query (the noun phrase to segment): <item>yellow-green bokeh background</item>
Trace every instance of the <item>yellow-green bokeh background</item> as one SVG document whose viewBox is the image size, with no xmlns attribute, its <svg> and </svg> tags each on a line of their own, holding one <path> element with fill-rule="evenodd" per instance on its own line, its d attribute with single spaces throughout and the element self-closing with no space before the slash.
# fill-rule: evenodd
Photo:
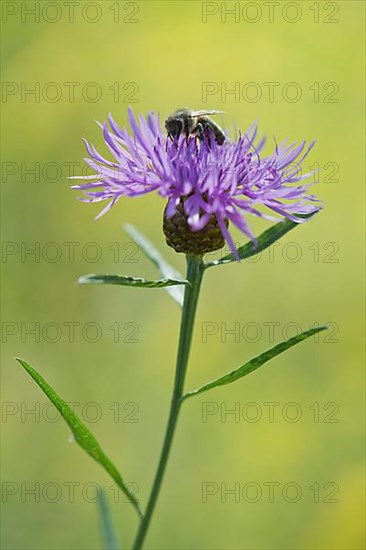
<svg viewBox="0 0 366 550">
<path fill-rule="evenodd" d="M 327 203 L 324 212 L 283 240 L 272 264 L 265 253 L 260 262 L 228 266 L 209 272 L 204 285 L 187 384 L 190 388 L 228 371 L 270 346 L 263 322 L 297 323 L 304 329 L 315 323 L 332 322 L 339 326 L 336 343 L 308 341 L 246 379 L 188 402 L 182 415 L 169 466 L 146 547 L 190 549 L 350 549 L 363 548 L 363 315 L 362 264 L 364 175 L 362 167 L 364 111 L 363 64 L 364 3 L 357 1 L 338 2 L 338 24 L 324 24 L 325 2 L 319 2 L 321 22 L 314 23 L 311 3 L 300 1 L 303 17 L 291 25 L 279 13 L 271 24 L 262 1 L 263 17 L 257 23 L 221 21 L 217 15 L 202 24 L 200 2 L 139 1 L 138 24 L 114 23 L 109 1 L 99 3 L 104 15 L 95 25 L 81 20 L 79 7 L 73 24 L 67 23 L 66 11 L 60 23 L 22 21 L 16 15 L 3 24 L 3 81 L 20 83 L 98 82 L 104 91 L 100 102 L 89 103 L 77 91 L 73 104 L 64 95 L 58 103 L 21 101 L 18 94 L 3 102 L 3 161 L 27 164 L 78 162 L 85 156 L 80 137 L 85 136 L 102 148 L 102 138 L 93 120 L 103 120 L 110 110 L 120 123 L 126 124 L 127 102 L 115 103 L 109 85 L 134 81 L 139 87 L 137 111 L 155 110 L 164 115 L 180 105 L 227 110 L 226 124 L 246 128 L 256 118 L 268 138 L 318 139 L 310 162 L 339 164 L 338 183 L 324 182 L 324 171 L 314 191 Z M 48 402 L 12 358 L 19 354 L 41 371 L 67 401 L 99 404 L 103 412 L 101 421 L 89 425 L 126 478 L 138 484 L 141 501 L 145 503 L 155 467 L 169 404 L 179 323 L 179 310 L 163 290 L 78 287 L 75 283 L 80 273 L 117 271 L 138 276 L 157 276 L 152 266 L 138 253 L 138 263 L 114 263 L 109 247 L 119 240 L 124 258 L 130 250 L 122 248 L 129 240 L 121 230 L 121 222 L 132 222 L 151 238 L 172 263 L 183 270 L 183 258 L 166 249 L 160 227 L 163 203 L 157 196 L 123 201 L 99 222 L 92 221 L 99 207 L 81 204 L 69 187 L 66 167 L 56 183 L 14 176 L 3 182 L 3 240 L 20 244 L 81 242 L 72 264 L 64 253 L 59 263 L 22 261 L 17 254 L 4 263 L 3 322 L 27 323 L 99 322 L 104 336 L 95 344 L 84 342 L 77 329 L 74 344 L 67 341 L 66 331 L 56 344 L 13 335 L 3 347 L 3 401 L 30 407 Z M 111 484 L 105 473 L 74 444 L 70 444 L 66 426 L 16 414 L 3 423 L 3 480 L 29 486 L 54 482 L 64 488 L 61 500 L 53 504 L 15 495 L 3 505 L 3 547 L 7 549 L 100 549 L 97 506 L 82 500 L 80 487 L 92 481 L 105 487 L 124 548 L 129 546 L 136 525 L 134 513 L 126 503 L 113 504 Z M 284 102 L 278 91 L 273 104 L 265 97 L 256 103 L 215 96 L 204 105 L 201 95 L 202 82 L 228 83 L 298 82 L 304 93 L 299 103 Z M 271 483 L 297 482 L 304 492 L 298 503 L 288 503 L 278 493 L 273 503 L 268 503 L 267 492 L 257 504 L 214 496 L 202 503 L 202 483 Z M 215 336 L 202 343 L 202 322 L 260 324 L 264 336 L 256 343 Z M 202 423 L 202 405 L 209 401 L 228 408 L 256 401 L 264 414 L 256 424 L 229 416 L 221 423 L 219 413 Z M 109 325 L 137 322 L 139 343 L 114 343 Z M 137 402 L 139 423 L 113 423 L 111 404 Z M 339 84 L 338 103 L 314 102 L 310 87 L 314 82 Z M 338 483 L 337 503 L 315 503 L 308 485 Z M 309 406 L 333 402 L 338 404 L 337 423 L 315 422 Z M 95 241 L 103 248 L 103 257 L 94 265 L 81 258 L 81 246 Z M 297 402 L 303 418 L 297 423 L 284 422 L 280 412 L 288 402 Z M 292 264 L 282 258 L 283 245 L 293 240 L 301 247 L 302 259 Z M 337 243 L 336 263 L 324 263 L 326 243 Z M 64 483 L 80 481 L 74 503 L 69 503 Z M 265 402 L 280 403 L 274 422 L 270 424 Z M 313 243 L 320 243 L 320 262 L 314 262 Z M 258 232 L 267 225 L 253 222 Z"/>
</svg>

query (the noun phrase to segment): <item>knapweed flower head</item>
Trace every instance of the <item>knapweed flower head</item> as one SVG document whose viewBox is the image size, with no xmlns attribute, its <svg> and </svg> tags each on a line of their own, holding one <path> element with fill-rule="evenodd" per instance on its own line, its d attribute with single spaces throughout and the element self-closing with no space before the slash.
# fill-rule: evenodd
<svg viewBox="0 0 366 550">
<path fill-rule="evenodd" d="M 83 201 L 108 203 L 98 216 L 102 215 L 122 197 L 137 197 L 154 191 L 165 199 L 164 228 L 168 244 L 178 251 L 201 254 L 220 248 L 227 242 L 234 254 L 237 249 L 230 233 L 230 225 L 235 226 L 250 239 L 256 241 L 248 223 L 248 214 L 272 220 L 277 218 L 272 214 L 300 223 L 304 221 L 303 215 L 312 213 L 320 208 L 317 199 L 308 193 L 309 185 L 302 182 L 313 173 L 302 174 L 301 165 L 315 143 L 274 144 L 273 154 L 266 156 L 260 155 L 264 145 L 264 138 L 256 146 L 257 127 L 253 126 L 234 141 L 227 139 L 221 146 L 207 133 L 203 138 L 181 135 L 171 139 L 161 127 L 158 116 L 153 113 L 136 118 L 129 108 L 129 119 L 131 130 L 123 129 L 109 115 L 108 122 L 101 125 L 105 142 L 114 160 L 109 160 L 85 140 L 86 147 L 89 157 L 84 160 L 95 174 L 75 177 L 86 181 L 72 188 L 84 191 Z"/>
</svg>

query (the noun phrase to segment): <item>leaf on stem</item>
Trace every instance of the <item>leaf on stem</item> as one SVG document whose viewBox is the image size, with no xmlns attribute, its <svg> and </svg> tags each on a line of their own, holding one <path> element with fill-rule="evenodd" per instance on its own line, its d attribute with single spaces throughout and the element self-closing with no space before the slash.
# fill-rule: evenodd
<svg viewBox="0 0 366 550">
<path fill-rule="evenodd" d="M 184 395 L 182 399 L 185 399 L 219 386 L 229 384 L 247 375 L 259 368 L 271 359 L 280 354 L 313 335 L 328 328 L 327 326 L 319 326 L 321 327 L 312 328 L 285 341 L 284 341 L 251 360 L 240 367 L 225 375 L 204 385 L 197 389 L 189 392 Z"/>
<path fill-rule="evenodd" d="M 170 279 L 179 280 L 183 278 L 179 272 L 167 262 L 155 246 L 139 231 L 132 225 L 125 223 L 124 228 L 126 232 L 136 243 L 142 251 L 158 269 L 162 277 Z M 181 308 L 183 304 L 184 292 L 183 288 L 178 287 L 166 287 L 166 291 L 177 303 Z"/>
<path fill-rule="evenodd" d="M 55 406 L 72 431 L 76 441 L 84 451 L 103 467 L 105 471 L 109 474 L 132 504 L 140 516 L 142 515 L 137 500 L 127 487 L 117 469 L 105 454 L 101 448 L 98 442 L 92 434 L 70 407 L 53 389 L 38 372 L 25 361 L 19 358 L 15 358 L 18 362 L 27 372 Z"/>
<path fill-rule="evenodd" d="M 139 278 L 119 275 L 99 274 L 89 274 L 80 277 L 78 280 L 78 284 L 107 284 L 129 286 L 143 288 L 161 288 L 189 284 L 187 280 L 162 279 L 156 280 L 150 280 Z"/>
<path fill-rule="evenodd" d="M 300 225 L 302 223 L 297 223 L 286 219 L 274 225 L 265 231 L 257 238 L 256 242 L 251 241 L 242 246 L 237 249 L 238 255 L 240 260 L 245 259 L 257 254 L 270 246 L 291 230 Z M 231 253 L 222 258 L 205 264 L 206 269 L 213 266 L 226 264 L 237 260 L 238 259 Z M 315 213 L 298 215 L 301 218 L 308 219 L 315 215 Z"/>
</svg>

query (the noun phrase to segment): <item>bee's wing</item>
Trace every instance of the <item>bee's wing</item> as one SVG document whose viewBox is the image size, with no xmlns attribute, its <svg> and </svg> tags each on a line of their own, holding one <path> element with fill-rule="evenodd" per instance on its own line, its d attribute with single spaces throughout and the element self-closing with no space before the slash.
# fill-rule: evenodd
<svg viewBox="0 0 366 550">
<path fill-rule="evenodd" d="M 199 117 L 204 116 L 218 114 L 224 114 L 227 112 L 216 110 L 200 110 L 198 111 L 193 111 L 191 114 L 191 116 L 195 117 Z"/>
</svg>

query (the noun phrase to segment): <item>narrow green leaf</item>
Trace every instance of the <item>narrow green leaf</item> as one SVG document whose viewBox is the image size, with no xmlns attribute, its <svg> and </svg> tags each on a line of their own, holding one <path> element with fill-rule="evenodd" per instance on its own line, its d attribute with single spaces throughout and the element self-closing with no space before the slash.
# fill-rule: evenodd
<svg viewBox="0 0 366 550">
<path fill-rule="evenodd" d="M 251 241 L 242 246 L 237 249 L 239 255 L 239 259 L 242 260 L 257 254 L 270 246 L 291 230 L 302 224 L 288 220 L 284 220 L 276 224 L 265 231 L 257 238 L 257 242 L 255 243 Z M 234 255 L 231 253 L 221 258 L 211 262 L 206 263 L 205 267 L 208 268 L 213 266 L 226 264 L 237 260 Z M 316 214 L 312 214 L 302 215 L 297 216 L 307 219 Z"/>
<path fill-rule="evenodd" d="M 115 532 L 111 515 L 106 496 L 102 490 L 100 499 L 98 501 L 98 505 L 100 520 L 101 531 L 103 543 L 103 550 L 119 550 L 120 546 Z"/>
<path fill-rule="evenodd" d="M 158 269 L 162 277 L 176 280 L 180 280 L 183 278 L 181 274 L 165 260 L 161 254 L 153 244 L 133 226 L 127 223 L 124 227 L 127 234 L 133 239 L 143 252 L 152 262 Z M 165 290 L 177 303 L 181 308 L 183 304 L 184 294 L 184 289 L 178 286 L 176 287 L 166 287 Z"/>
<path fill-rule="evenodd" d="M 57 395 L 53 389 L 38 372 L 25 361 L 19 358 L 15 358 L 19 363 L 28 373 L 55 406 L 70 428 L 74 436 L 76 441 L 84 451 L 103 467 L 113 479 L 132 504 L 140 516 L 142 516 L 137 499 L 131 493 L 125 484 L 120 474 L 114 465 L 104 453 L 96 439 L 88 429 L 65 401 Z"/>
<path fill-rule="evenodd" d="M 159 279 L 161 280 L 147 280 L 142 278 L 138 278 L 118 275 L 100 274 L 102 275 L 94 274 L 81 276 L 78 280 L 79 284 L 107 284 L 129 286 L 143 288 L 161 288 L 179 285 L 184 285 L 189 284 L 187 280 Z"/>
<path fill-rule="evenodd" d="M 183 397 L 183 399 L 199 394 L 213 388 L 231 383 L 251 373 L 276 356 L 315 334 L 328 328 L 329 327 L 324 326 L 323 326 L 310 329 L 285 341 L 284 341 L 251 360 L 233 371 L 219 378 L 208 383 L 197 389 L 187 393 Z"/>
</svg>

